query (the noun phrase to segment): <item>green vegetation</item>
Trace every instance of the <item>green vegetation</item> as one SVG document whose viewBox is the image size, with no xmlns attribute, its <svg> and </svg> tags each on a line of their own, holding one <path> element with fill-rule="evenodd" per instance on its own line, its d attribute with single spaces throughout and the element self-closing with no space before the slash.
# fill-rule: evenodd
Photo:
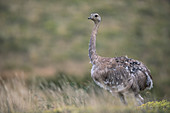
<svg viewBox="0 0 170 113">
<path fill-rule="evenodd" d="M 148 112 L 151 113 L 159 112 L 162 113 L 166 112 L 170 112 L 170 102 L 165 100 L 163 100 L 161 101 L 149 102 L 140 106 L 139 109 L 143 109 Z"/>
<path fill-rule="evenodd" d="M 104 111 L 115 112 L 121 110 L 120 112 L 135 112 L 132 106 L 125 107 L 120 104 L 116 104 L 116 98 L 112 97 L 109 93 L 96 86 L 91 79 L 90 72 L 91 65 L 89 64 L 88 51 L 88 45 L 93 24 L 87 19 L 91 12 L 98 12 L 102 17 L 102 21 L 97 38 L 97 51 L 99 55 L 112 57 L 125 55 L 143 62 L 151 71 L 154 83 L 154 88 L 149 92 L 144 92 L 142 95 L 148 103 L 144 105 L 143 110 L 139 110 L 139 113 L 148 110 L 148 112 L 156 112 L 151 109 L 155 107 L 145 107 L 146 106 L 155 106 L 161 110 L 157 112 L 169 112 L 164 109 L 164 104 L 161 102 L 169 103 L 170 93 L 169 87 L 170 85 L 170 79 L 169 75 L 170 71 L 170 45 L 169 47 L 170 39 L 170 4 L 169 0 L 140 0 L 136 1 L 132 0 L 62 0 L 1 0 L 0 2 L 0 86 L 0 97 L 2 100 L 0 103 L 0 112 L 52 112 L 54 109 L 54 112 L 94 112 L 99 113 Z M 168 101 L 160 101 L 164 99 Z"/>
</svg>

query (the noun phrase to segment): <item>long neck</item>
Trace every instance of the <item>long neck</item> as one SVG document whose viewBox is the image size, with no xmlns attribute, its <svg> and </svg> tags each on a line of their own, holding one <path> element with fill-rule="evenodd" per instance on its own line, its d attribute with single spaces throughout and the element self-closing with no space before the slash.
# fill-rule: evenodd
<svg viewBox="0 0 170 113">
<path fill-rule="evenodd" d="M 92 31 L 92 32 L 89 45 L 89 57 L 92 64 L 95 64 L 96 61 L 98 56 L 96 52 L 96 37 L 99 25 L 99 23 L 95 23 L 95 25 Z"/>
</svg>

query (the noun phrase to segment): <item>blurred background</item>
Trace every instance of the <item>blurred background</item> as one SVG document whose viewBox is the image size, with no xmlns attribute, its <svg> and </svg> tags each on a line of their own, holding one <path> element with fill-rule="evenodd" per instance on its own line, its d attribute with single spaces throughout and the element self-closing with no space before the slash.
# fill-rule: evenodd
<svg viewBox="0 0 170 113">
<path fill-rule="evenodd" d="M 93 27 L 93 23 L 87 19 L 91 13 L 96 12 L 100 14 L 102 18 L 102 21 L 97 38 L 97 51 L 99 55 L 110 57 L 122 56 L 127 55 L 128 57 L 136 59 L 143 62 L 151 71 L 154 83 L 154 88 L 150 91 L 157 99 L 170 98 L 170 17 L 170 0 L 112 0 L 38 0 L 1 0 L 0 3 L 0 76 L 6 79 L 11 79 L 14 75 L 21 76 L 27 79 L 35 76 L 44 77 L 45 79 L 52 78 L 57 81 L 58 75 L 63 75 L 79 79 L 80 83 L 83 81 L 88 81 L 92 82 L 90 75 L 91 64 L 89 63 L 88 52 L 88 45 L 91 33 Z"/>
</svg>

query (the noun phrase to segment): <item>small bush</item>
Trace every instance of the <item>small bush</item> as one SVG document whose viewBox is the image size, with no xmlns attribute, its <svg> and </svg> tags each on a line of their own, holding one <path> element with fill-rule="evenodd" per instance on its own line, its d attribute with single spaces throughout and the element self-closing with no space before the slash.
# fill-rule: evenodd
<svg viewBox="0 0 170 113">
<path fill-rule="evenodd" d="M 157 101 L 147 102 L 147 103 L 140 106 L 139 108 L 140 108 L 147 112 L 152 113 L 158 112 L 161 113 L 165 113 L 165 112 L 169 113 L 170 111 L 170 102 L 166 100 L 161 100 L 163 101 Z"/>
</svg>

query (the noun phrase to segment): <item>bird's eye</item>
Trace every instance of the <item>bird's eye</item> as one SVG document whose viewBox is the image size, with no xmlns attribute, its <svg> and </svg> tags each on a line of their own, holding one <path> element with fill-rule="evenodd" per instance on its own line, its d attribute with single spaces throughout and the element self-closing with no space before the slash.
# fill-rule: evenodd
<svg viewBox="0 0 170 113">
<path fill-rule="evenodd" d="M 98 17 L 98 15 L 95 15 L 95 17 Z"/>
</svg>

